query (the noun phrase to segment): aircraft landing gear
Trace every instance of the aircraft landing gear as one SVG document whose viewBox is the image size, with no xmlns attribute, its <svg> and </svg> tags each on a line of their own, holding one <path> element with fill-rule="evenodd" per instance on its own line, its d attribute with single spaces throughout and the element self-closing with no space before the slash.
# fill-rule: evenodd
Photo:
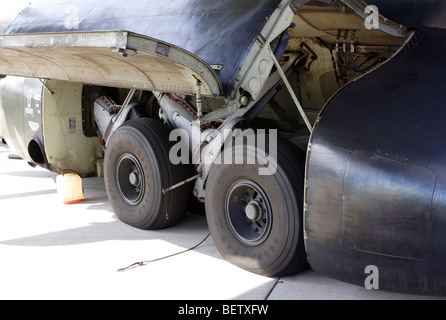
<svg viewBox="0 0 446 320">
<path fill-rule="evenodd" d="M 209 175 L 206 191 L 206 215 L 211 234 L 218 249 L 225 259 L 235 265 L 249 271 L 266 276 L 284 276 L 297 272 L 307 266 L 304 246 L 302 221 L 303 213 L 303 180 L 304 156 L 296 147 L 287 141 L 279 140 L 277 148 L 277 171 L 271 175 L 258 175 L 259 164 L 214 164 Z M 254 157 L 253 150 L 245 146 L 243 152 L 246 159 Z M 233 148 L 232 152 L 237 157 L 238 148 Z"/>
<path fill-rule="evenodd" d="M 127 122 L 118 129 L 111 137 L 106 147 L 104 166 L 105 173 L 104 177 L 108 198 L 117 216 L 122 222 L 141 229 L 160 229 L 172 226 L 181 219 L 186 209 L 189 192 L 184 189 L 188 186 L 183 186 L 164 194 L 162 190 L 188 178 L 188 167 L 184 165 L 173 165 L 169 160 L 170 143 L 168 139 L 169 135 L 169 129 L 158 121 L 146 118 L 138 118 Z"/>
</svg>

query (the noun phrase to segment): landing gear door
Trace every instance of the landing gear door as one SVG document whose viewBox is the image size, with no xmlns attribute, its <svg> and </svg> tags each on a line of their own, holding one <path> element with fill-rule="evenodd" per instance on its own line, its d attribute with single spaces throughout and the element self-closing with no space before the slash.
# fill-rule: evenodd
<svg viewBox="0 0 446 320">
<path fill-rule="evenodd" d="M 180 94 L 196 94 L 197 83 L 201 83 L 201 94 L 209 96 L 223 96 L 222 86 L 217 74 L 207 63 L 192 53 L 164 42 L 151 38 L 123 31 L 102 31 L 104 32 L 51 33 L 6 35 L 0 36 L 0 74 L 43 79 L 61 80 L 106 86 L 130 88 L 153 91 L 170 92 Z"/>
</svg>

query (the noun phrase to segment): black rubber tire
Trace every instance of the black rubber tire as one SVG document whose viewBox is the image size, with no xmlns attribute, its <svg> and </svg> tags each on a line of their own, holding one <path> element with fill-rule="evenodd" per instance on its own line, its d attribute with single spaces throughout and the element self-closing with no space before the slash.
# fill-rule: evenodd
<svg viewBox="0 0 446 320">
<path fill-rule="evenodd" d="M 231 263 L 248 271 L 265 276 L 285 276 L 293 274 L 307 267 L 306 256 L 303 235 L 303 206 L 304 156 L 303 152 L 289 142 L 279 139 L 277 146 L 277 171 L 272 175 L 258 175 L 259 164 L 215 164 L 212 168 L 207 182 L 206 193 L 206 215 L 211 234 L 216 246 L 224 258 Z M 262 192 L 270 208 L 270 230 L 264 233 L 262 237 L 252 243 L 246 242 L 243 236 L 238 235 L 234 232 L 236 224 L 229 221 L 228 211 L 235 211 L 227 206 L 227 202 L 234 203 L 238 198 L 232 198 L 231 187 L 236 189 L 237 183 L 251 183 Z M 245 155 L 254 157 L 252 148 L 245 147 L 243 151 Z M 244 211 L 240 209 L 240 215 L 244 215 Z M 232 152 L 237 152 L 233 147 Z M 240 201 L 245 201 L 243 197 Z M 265 219 L 267 224 L 269 219 Z"/>
<path fill-rule="evenodd" d="M 169 161 L 169 151 L 172 145 L 169 141 L 170 130 L 160 122 L 149 118 L 138 118 L 126 122 L 113 134 L 106 147 L 104 163 L 104 177 L 107 194 L 110 202 L 118 219 L 127 224 L 140 229 L 160 229 L 172 226 L 179 222 L 186 210 L 189 191 L 189 187 L 185 185 L 164 194 L 162 190 L 172 186 L 188 178 L 188 166 L 182 164 L 174 165 Z M 124 167 L 123 162 L 128 167 L 134 164 L 139 168 L 137 180 L 142 181 L 137 189 L 128 186 L 128 181 L 125 181 L 125 174 L 120 174 Z"/>
</svg>

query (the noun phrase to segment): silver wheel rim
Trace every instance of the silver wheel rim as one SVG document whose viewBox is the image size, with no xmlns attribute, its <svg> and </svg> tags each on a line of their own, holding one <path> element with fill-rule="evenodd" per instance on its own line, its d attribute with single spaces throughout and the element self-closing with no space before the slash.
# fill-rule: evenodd
<svg viewBox="0 0 446 320">
<path fill-rule="evenodd" d="M 125 152 L 120 158 L 118 162 L 117 169 L 117 176 L 118 188 L 121 195 L 129 205 L 136 205 L 140 203 L 144 197 L 145 185 L 145 178 L 143 170 L 141 165 L 137 158 L 131 154 Z"/>
<path fill-rule="evenodd" d="M 231 230 L 236 237 L 243 243 L 250 246 L 256 246 L 264 242 L 270 233 L 272 224 L 272 210 L 268 198 L 263 190 L 255 182 L 248 180 L 241 180 L 233 184 L 227 193 L 226 198 L 225 215 Z"/>
</svg>

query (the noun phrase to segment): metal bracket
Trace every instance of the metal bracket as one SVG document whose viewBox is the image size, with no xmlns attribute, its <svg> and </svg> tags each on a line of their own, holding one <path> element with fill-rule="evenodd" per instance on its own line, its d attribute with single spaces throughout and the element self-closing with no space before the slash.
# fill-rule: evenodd
<svg viewBox="0 0 446 320">
<path fill-rule="evenodd" d="M 166 189 L 163 188 L 162 191 L 165 196 L 168 192 L 169 192 L 180 187 L 184 185 L 201 177 L 203 175 L 199 174 L 198 174 L 177 184 Z"/>
<path fill-rule="evenodd" d="M 200 122 L 203 123 L 207 123 L 223 119 L 229 116 L 235 112 L 240 109 L 241 104 L 237 101 L 240 99 L 236 99 L 230 101 L 223 107 L 217 109 L 209 113 L 202 117 L 201 116 Z"/>
<path fill-rule="evenodd" d="M 202 109 L 202 99 L 201 86 L 201 82 L 198 78 L 197 80 L 196 91 L 196 98 L 197 116 L 199 121 L 203 114 Z"/>
<path fill-rule="evenodd" d="M 45 81 L 44 81 L 41 79 L 39 79 L 39 80 L 47 91 L 52 95 L 55 93 L 51 90 L 49 88 L 46 84 Z"/>
<path fill-rule="evenodd" d="M 136 91 L 136 89 L 131 89 L 124 102 L 119 112 L 115 117 L 111 119 L 110 123 L 108 126 L 104 135 L 104 138 L 106 145 L 111 136 L 125 121 L 126 120 L 129 113 L 132 109 L 134 106 L 134 104 L 129 104 L 132 99 Z"/>
<path fill-rule="evenodd" d="M 302 106 L 299 101 L 293 89 L 281 67 L 280 63 L 277 60 L 270 46 L 268 46 L 268 50 L 277 70 L 279 73 L 289 92 L 294 102 L 308 129 L 310 133 L 314 130 L 309 120 L 304 111 Z"/>
</svg>

